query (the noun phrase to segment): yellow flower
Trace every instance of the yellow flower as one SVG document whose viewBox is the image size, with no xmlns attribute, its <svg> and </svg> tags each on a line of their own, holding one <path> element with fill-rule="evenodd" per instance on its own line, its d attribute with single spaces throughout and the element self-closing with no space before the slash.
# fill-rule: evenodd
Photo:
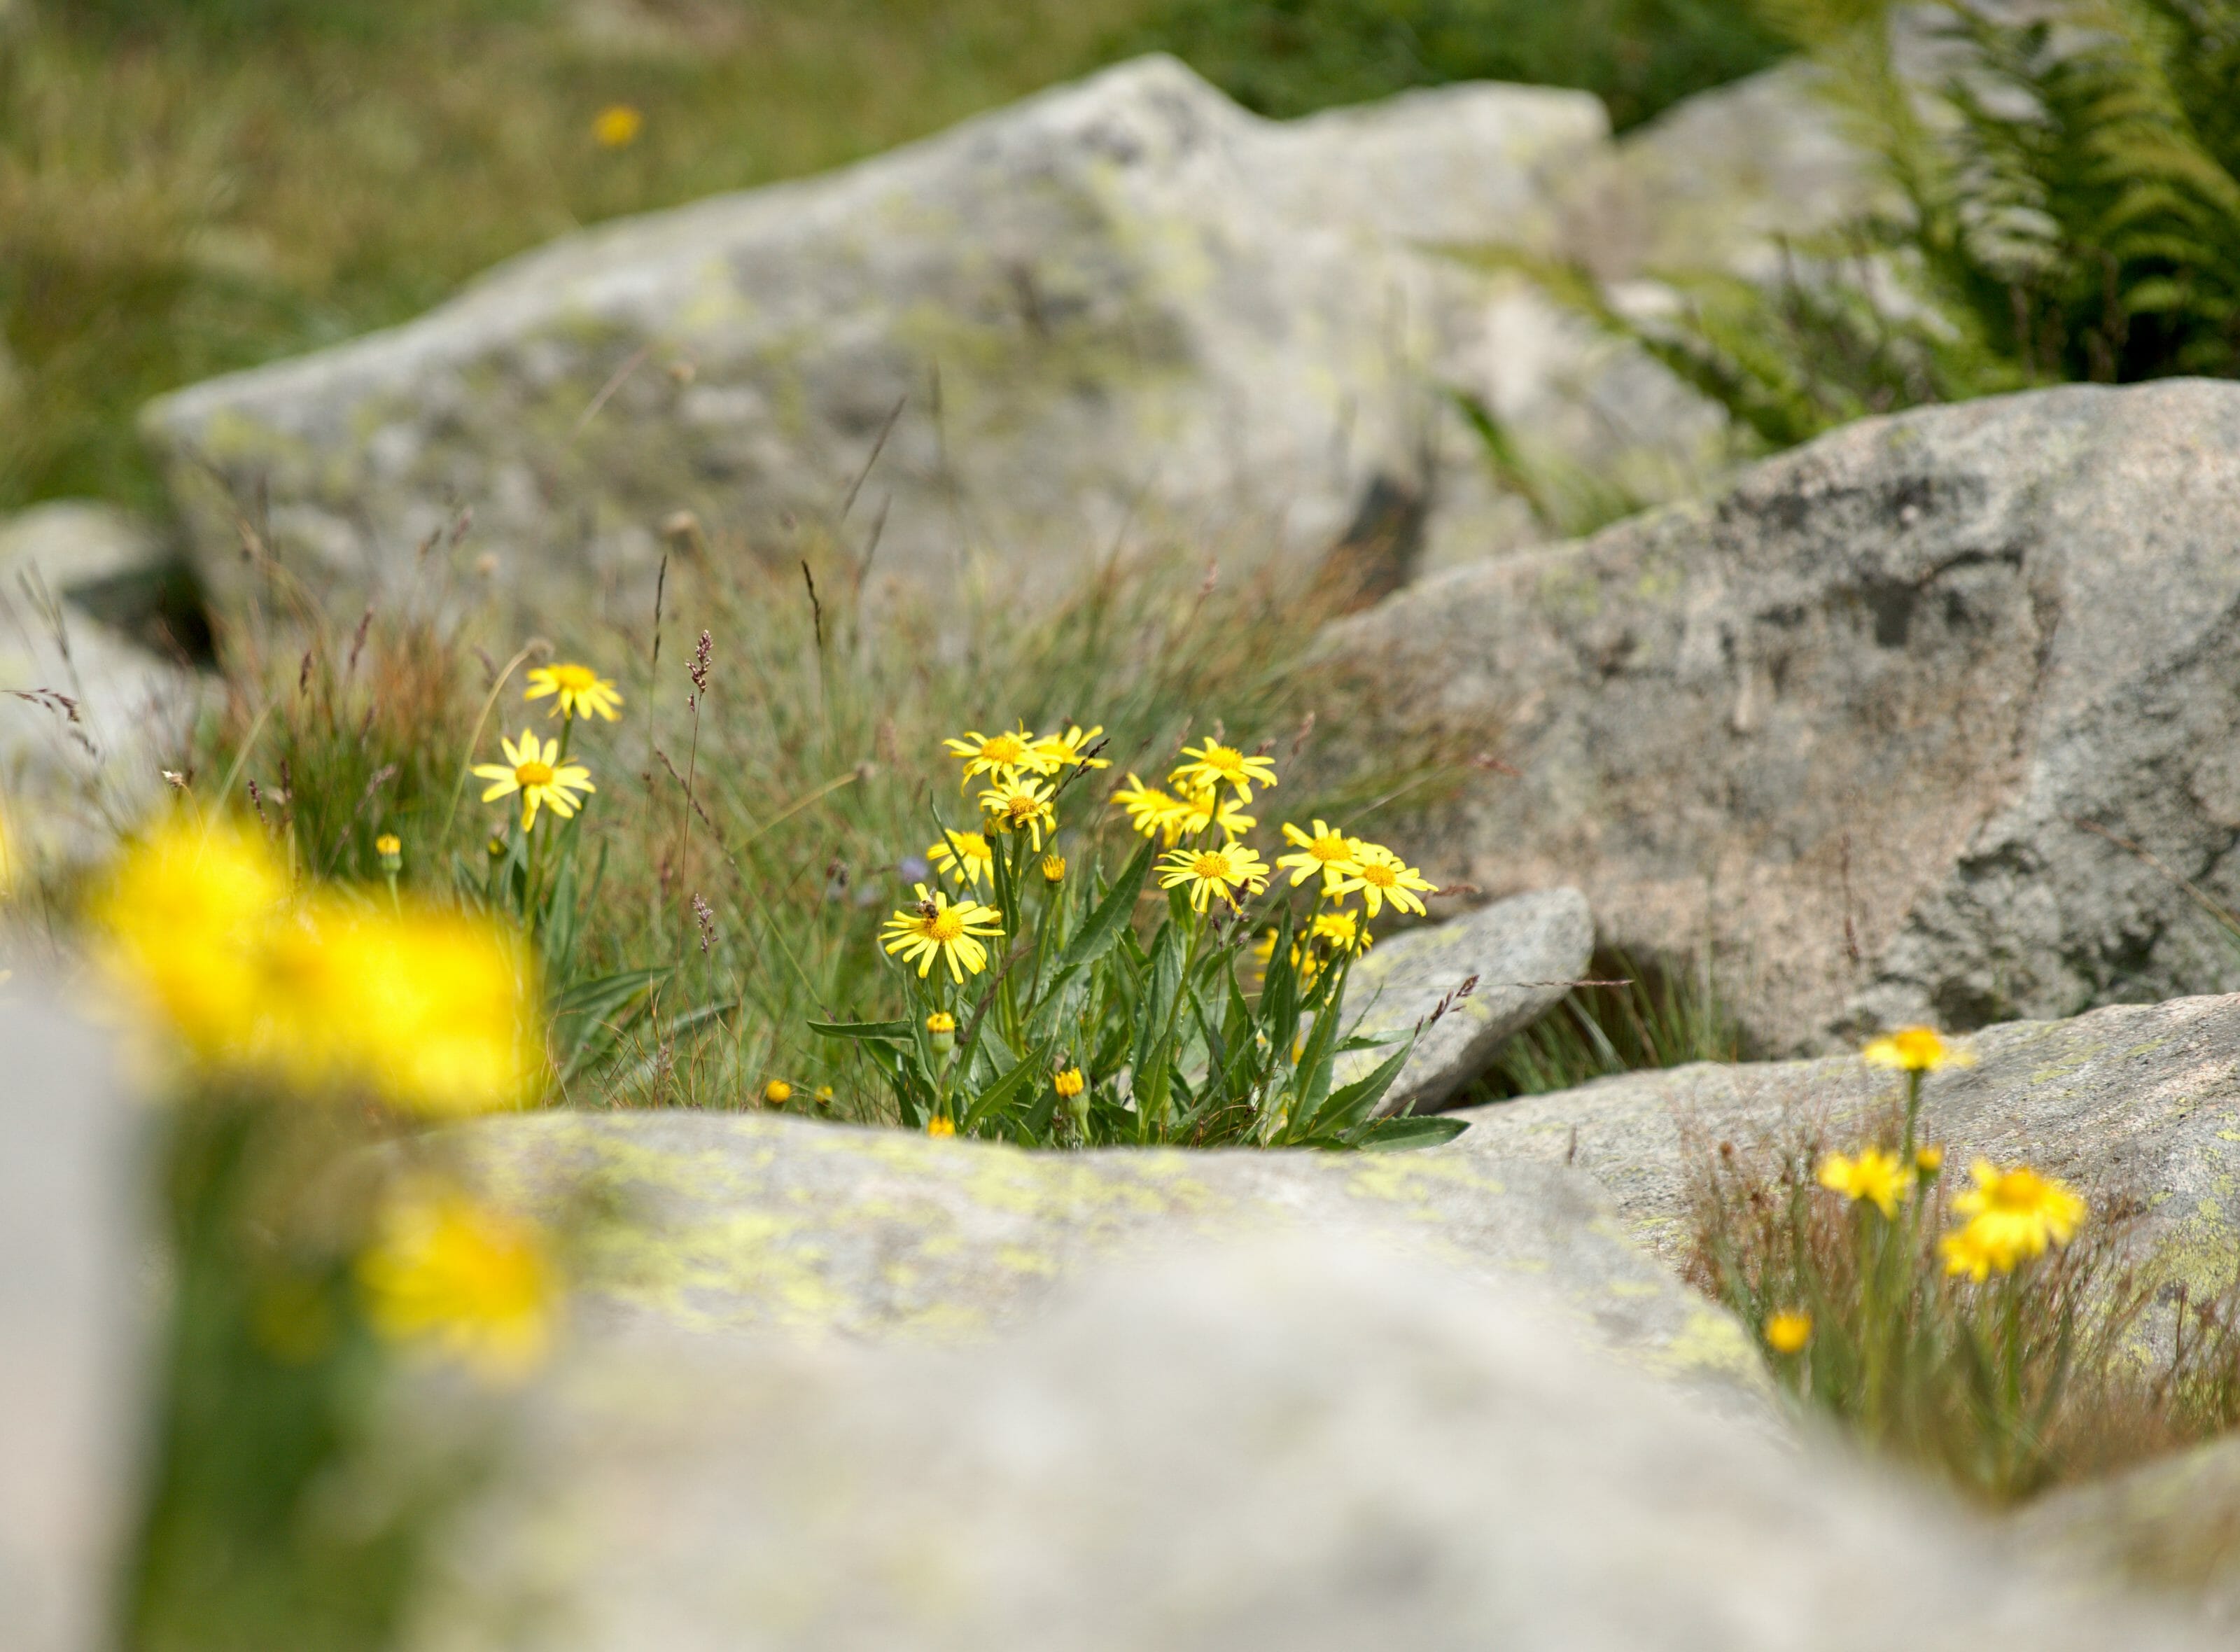
<svg viewBox="0 0 2240 1652">
<path fill-rule="evenodd" d="M 522 1379 L 544 1358 L 562 1308 L 557 1276 L 538 1229 L 529 1222 L 481 1205 L 457 1190 L 424 1182 L 403 1190 L 383 1211 L 376 1243 L 357 1262 L 357 1272 L 369 1320 L 381 1336 L 461 1362 L 487 1382 L 509 1382 Z"/>
<path fill-rule="evenodd" d="M 1056 830 L 1053 787 L 1029 779 L 1003 782 L 980 794 L 977 801 L 988 822 L 1002 832 L 1029 832 L 1034 850 L 1040 852 L 1043 829 Z"/>
<path fill-rule="evenodd" d="M 1178 836 L 1195 836 L 1218 824 L 1226 841 L 1232 841 L 1250 831 L 1257 823 L 1256 817 L 1242 814 L 1240 806 L 1232 799 L 1225 799 L 1217 789 L 1203 788 L 1193 791 L 1186 801 L 1179 802 L 1171 820 Z"/>
<path fill-rule="evenodd" d="M 791 1098 L 794 1090 L 789 1082 L 782 1079 L 773 1079 L 767 1082 L 763 1089 L 763 1098 L 766 1105 L 775 1108 L 783 1107 Z"/>
<path fill-rule="evenodd" d="M 1354 869 L 1328 888 L 1330 893 L 1340 895 L 1360 891 L 1369 916 L 1377 917 L 1387 901 L 1397 910 L 1423 916 L 1426 910 L 1420 894 L 1435 892 L 1437 887 L 1387 848 L 1357 838 L 1350 840 Z"/>
<path fill-rule="evenodd" d="M 1053 1079 L 1055 1091 L 1061 1099 L 1070 1100 L 1080 1096 L 1086 1086 L 1085 1074 L 1077 1066 L 1068 1068 L 1057 1073 Z"/>
<path fill-rule="evenodd" d="M 944 1011 L 935 1011 L 929 1015 L 926 1020 L 926 1027 L 929 1033 L 937 1036 L 955 1034 L 957 1024 L 953 1015 Z"/>
<path fill-rule="evenodd" d="M 1171 848 L 1181 835 L 1183 817 L 1190 812 L 1190 806 L 1166 792 L 1146 785 L 1132 772 L 1128 775 L 1129 786 L 1113 793 L 1111 801 L 1127 811 L 1132 829 L 1143 836 L 1161 838 L 1165 846 Z"/>
<path fill-rule="evenodd" d="M 1183 748 L 1183 755 L 1193 760 L 1177 768 L 1168 776 L 1171 784 L 1188 789 L 1215 788 L 1226 783 L 1234 788 L 1238 803 L 1250 803 L 1253 783 L 1272 788 L 1278 783 L 1270 760 L 1208 740 L 1202 748 Z"/>
<path fill-rule="evenodd" d="M 580 715 L 595 715 L 610 722 L 617 721 L 622 699 L 612 681 L 600 679 L 591 669 L 577 663 L 533 669 L 529 672 L 525 700 L 557 696 L 553 713 L 572 719 Z"/>
<path fill-rule="evenodd" d="M 1254 850 L 1231 843 L 1197 850 L 1176 850 L 1160 864 L 1160 887 L 1170 889 L 1186 886 L 1192 909 L 1203 913 L 1216 896 L 1235 907 L 1240 889 L 1258 895 L 1264 888 L 1269 869 Z"/>
<path fill-rule="evenodd" d="M 624 148 L 635 142 L 643 128 L 643 115 L 635 106 L 617 103 L 601 110 L 593 121 L 591 130 L 594 139 L 600 146 L 610 149 Z"/>
<path fill-rule="evenodd" d="M 2066 1184 L 2023 1166 L 2003 1171 L 1981 1158 L 1970 1166 L 1976 1185 L 1953 1199 L 1954 1211 L 1970 1219 L 1963 1228 L 1941 1242 L 1950 1272 L 1967 1271 L 1980 1281 L 1990 1269 L 2005 1273 L 2054 1246 L 2067 1244 L 2087 1214 L 2085 1201 Z"/>
<path fill-rule="evenodd" d="M 1808 1313 L 1787 1311 L 1771 1316 L 1765 1322 L 1763 1331 L 1767 1342 L 1776 1352 L 1786 1356 L 1794 1355 L 1802 1350 L 1810 1338 L 1813 1321 Z"/>
<path fill-rule="evenodd" d="M 942 1138 L 955 1137 L 957 1132 L 956 1123 L 946 1116 L 937 1115 L 929 1121 L 926 1132 L 930 1137 Z"/>
<path fill-rule="evenodd" d="M 944 963 L 955 982 L 961 983 L 967 972 L 976 975 L 986 969 L 988 951 L 980 936 L 1001 935 L 1000 913 L 995 909 L 969 899 L 952 906 L 945 891 L 929 895 L 923 883 L 914 886 L 919 901 L 914 909 L 897 911 L 888 919 L 882 939 L 888 954 L 917 964 L 918 977 L 926 979 L 936 960 Z"/>
<path fill-rule="evenodd" d="M 1941 1145 L 1930 1144 L 1917 1149 L 1916 1161 L 1918 1169 L 1926 1176 L 1934 1176 L 1941 1172 L 1945 1156 L 1944 1149 Z"/>
<path fill-rule="evenodd" d="M 393 834 L 383 834 L 377 837 L 375 846 L 377 854 L 384 858 L 394 857 L 401 855 L 401 840 Z"/>
<path fill-rule="evenodd" d="M 985 836 L 977 832 L 946 833 L 943 841 L 929 847 L 928 857 L 935 867 L 972 888 L 977 888 L 984 876 L 990 876 L 992 866 L 992 851 Z"/>
<path fill-rule="evenodd" d="M 1872 1202 L 1886 1219 L 1894 1218 L 1897 1203 L 1907 1197 L 1910 1189 L 1896 1153 L 1868 1147 L 1853 1157 L 1840 1154 L 1829 1155 L 1817 1173 L 1819 1184 L 1855 1202 Z"/>
<path fill-rule="evenodd" d="M 1037 737 L 1021 726 L 1013 731 L 988 736 L 977 731 L 943 741 L 950 751 L 966 763 L 960 789 L 976 776 L 985 773 L 997 783 L 1017 780 L 1023 772 L 1044 776 L 1055 769 L 1038 753 Z"/>
<path fill-rule="evenodd" d="M 1973 1065 L 1973 1054 L 1949 1045 L 1935 1029 L 1925 1027 L 1905 1028 L 1870 1042 L 1862 1056 L 1869 1064 L 1914 1072 L 1934 1072 L 1949 1066 Z"/>
<path fill-rule="evenodd" d="M 519 745 L 500 738 L 505 763 L 477 765 L 472 771 L 474 776 L 492 782 L 481 800 L 487 803 L 518 792 L 523 799 L 523 825 L 524 831 L 532 829 L 538 809 L 548 808 L 561 819 L 572 818 L 581 803 L 575 794 L 596 791 L 585 766 L 560 763 L 558 740 L 540 742 L 532 730 L 524 729 Z"/>
<path fill-rule="evenodd" d="M 1331 956 L 1343 956 L 1368 949 L 1374 939 L 1356 914 L 1349 910 L 1331 909 L 1317 913 L 1310 924 L 1308 936 L 1310 942 L 1320 942 Z"/>
<path fill-rule="evenodd" d="M 1043 772 L 1054 774 L 1060 766 L 1097 769 L 1110 766 L 1106 759 L 1086 756 L 1086 749 L 1096 743 L 1103 734 L 1102 724 L 1085 730 L 1075 724 L 1063 735 L 1046 736 L 1035 743 L 1035 755 L 1046 766 Z"/>
<path fill-rule="evenodd" d="M 1063 883 L 1067 874 L 1067 863 L 1062 855 L 1053 852 L 1043 856 L 1039 863 L 1039 870 L 1046 883 L 1055 885 Z"/>
<path fill-rule="evenodd" d="M 1275 863 L 1279 869 L 1291 870 L 1290 886 L 1296 889 L 1309 879 L 1320 876 L 1325 893 L 1335 893 L 1344 876 L 1359 871 L 1353 855 L 1354 841 L 1318 818 L 1313 820 L 1311 831 L 1306 831 L 1286 822 L 1281 829 L 1286 841 L 1298 847 L 1297 852 L 1279 856 Z"/>
</svg>

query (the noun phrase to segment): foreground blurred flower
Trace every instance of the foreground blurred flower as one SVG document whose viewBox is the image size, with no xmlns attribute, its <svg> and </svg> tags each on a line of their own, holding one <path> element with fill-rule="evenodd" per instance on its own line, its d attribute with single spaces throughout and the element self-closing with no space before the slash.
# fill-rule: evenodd
<svg viewBox="0 0 2240 1652">
<path fill-rule="evenodd" d="M 936 1115 L 928 1122 L 927 1133 L 930 1136 L 939 1138 L 955 1137 L 957 1134 L 957 1127 L 953 1120 L 943 1115 Z"/>
<path fill-rule="evenodd" d="M 1974 1058 L 1970 1053 L 1948 1044 L 1935 1029 L 1925 1027 L 1905 1028 L 1871 1042 L 1862 1053 L 1867 1063 L 1914 1073 L 1936 1072 L 1948 1066 L 1972 1066 Z"/>
<path fill-rule="evenodd" d="M 1353 869 L 1341 877 L 1331 892 L 1338 894 L 1359 892 L 1370 918 L 1379 916 L 1383 904 L 1389 902 L 1396 910 L 1423 916 L 1427 912 L 1420 894 L 1435 892 L 1437 887 L 1390 849 L 1359 839 L 1351 839 Z"/>
<path fill-rule="evenodd" d="M 532 730 L 524 729 L 519 745 L 500 737 L 505 763 L 477 765 L 472 775 L 492 783 L 481 799 L 487 803 L 519 792 L 523 801 L 523 830 L 531 830 L 539 808 L 548 808 L 561 819 L 572 818 L 581 803 L 577 794 L 596 791 L 587 768 L 578 763 L 561 763 L 558 739 L 540 742 Z"/>
<path fill-rule="evenodd" d="M 635 106 L 617 103 L 604 108 L 595 117 L 591 129 L 594 140 L 602 147 L 614 149 L 627 147 L 639 137 L 643 126 L 643 115 Z"/>
<path fill-rule="evenodd" d="M 459 1362 L 487 1382 L 517 1382 L 541 1363 L 550 1346 L 561 1308 L 559 1280 L 539 1230 L 530 1222 L 481 1204 L 456 1189 L 423 1182 L 407 1187 L 383 1211 L 375 1243 L 358 1260 L 357 1271 L 369 1319 L 382 1337 Z"/>
<path fill-rule="evenodd" d="M 1269 868 L 1256 852 L 1237 843 L 1231 843 L 1198 850 L 1176 850 L 1159 864 L 1159 883 L 1164 889 L 1185 888 L 1192 909 L 1203 914 L 1216 897 L 1235 908 L 1240 889 L 1258 895 L 1264 888 Z"/>
<path fill-rule="evenodd" d="M 1270 760 L 1208 740 L 1202 748 L 1183 748 L 1183 756 L 1192 760 L 1175 769 L 1170 776 L 1170 783 L 1188 788 L 1214 788 L 1225 784 L 1234 788 L 1238 803 L 1250 803 L 1254 783 L 1273 789 L 1278 783 Z"/>
<path fill-rule="evenodd" d="M 1855 1156 L 1832 1153 L 1823 1161 L 1817 1176 L 1819 1184 L 1852 1201 L 1872 1203 L 1886 1219 L 1895 1218 L 1897 1204 L 1909 1195 L 1910 1187 L 1897 1155 L 1880 1149 L 1863 1149 Z"/>
<path fill-rule="evenodd" d="M 1970 1220 L 1939 1242 L 1950 1273 L 1967 1273 L 1980 1282 L 1992 1271 L 2009 1273 L 2023 1262 L 2041 1256 L 2049 1247 L 2067 1244 L 2087 1214 L 2086 1202 L 2065 1183 L 2024 1166 L 2004 1170 L 1981 1158 L 1970 1166 L 1976 1186 L 1953 1198 L 1954 1211 Z"/>
<path fill-rule="evenodd" d="M 207 1061 L 238 1058 L 259 1011 L 261 938 L 289 892 L 285 874 L 262 836 L 229 822 L 203 827 L 180 816 L 168 822 L 126 856 L 93 912 L 109 971 L 168 1021 L 197 1056 Z"/>
<path fill-rule="evenodd" d="M 1808 1314 L 1792 1311 L 1778 1313 L 1767 1319 L 1763 1328 L 1766 1342 L 1776 1352 L 1786 1356 L 1800 1352 L 1810 1338 L 1813 1321 Z"/>
<path fill-rule="evenodd" d="M 533 669 L 528 675 L 528 687 L 523 697 L 529 700 L 557 696 L 553 713 L 572 719 L 580 715 L 595 715 L 610 722 L 618 720 L 617 708 L 623 701 L 611 681 L 600 679 L 591 669 L 577 663 Z"/>
<path fill-rule="evenodd" d="M 987 967 L 987 949 L 980 937 L 1002 934 L 997 909 L 969 899 L 952 906 L 945 891 L 930 895 L 923 883 L 915 886 L 918 899 L 916 908 L 895 911 L 887 922 L 882 939 L 887 953 L 917 963 L 919 978 L 925 979 L 937 960 L 946 965 L 954 981 L 961 983 L 966 973 L 979 974 Z"/>
</svg>

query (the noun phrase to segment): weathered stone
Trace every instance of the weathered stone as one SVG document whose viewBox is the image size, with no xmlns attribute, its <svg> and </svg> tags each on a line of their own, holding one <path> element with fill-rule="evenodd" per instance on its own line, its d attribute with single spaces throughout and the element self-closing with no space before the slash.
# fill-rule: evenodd
<svg viewBox="0 0 2240 1652">
<path fill-rule="evenodd" d="M 8 1053 L 0 1099 L 0 1643 L 13 1652 L 90 1652 L 108 1644 L 114 1563 L 138 1436 L 141 1227 L 130 1112 L 103 1039 L 21 983 L 0 987 L 0 1047 Z"/>
<path fill-rule="evenodd" d="M 953 583 L 974 568 L 1012 596 L 1055 588 L 1133 535 L 1217 548 L 1224 561 L 1317 556 L 1341 536 L 1380 480 L 1421 503 L 1434 496 L 1425 432 L 1451 419 L 1435 383 L 1445 318 L 1468 295 L 1463 273 L 1401 244 L 1415 234 L 1545 243 L 1550 177 L 1607 137 L 1601 109 L 1584 94 L 1485 86 L 1284 126 L 1252 117 L 1170 58 L 1132 63 L 843 171 L 603 227 L 514 260 L 421 321 L 332 350 L 190 388 L 150 408 L 144 428 L 166 463 L 214 587 L 241 579 L 233 496 L 267 497 L 275 552 L 338 603 L 413 575 L 416 546 L 470 505 L 502 585 L 531 611 L 557 616 L 597 590 L 653 575 L 657 523 L 688 507 L 726 544 L 820 523 L 865 556 L 872 523 L 883 522 L 873 576 Z"/>
<path fill-rule="evenodd" d="M 2065 1489 L 2028 1505 L 2014 1521 L 2014 1535 L 2022 1553 L 2057 1566 L 2063 1575 L 2112 1591 L 2126 1588 L 2166 1593 L 2211 1624 L 2240 1629 L 2240 1437 L 2228 1437 L 2106 1480 Z"/>
<path fill-rule="evenodd" d="M 1872 1023 L 1929 1019 L 1951 1029 L 2220 988 L 2234 976 L 2235 949 L 2178 879 L 2230 906 L 2240 897 L 2240 387 L 2181 380 L 2120 391 L 2081 386 L 1863 422 L 1753 470 L 1724 497 L 1623 523 L 1584 542 L 1444 575 L 1335 629 L 1323 661 L 1334 687 L 1382 711 L 1366 738 L 1420 726 L 1483 728 L 1519 776 L 1488 779 L 1426 825 L 1439 869 L 1495 889 L 1577 882 L 1591 900 L 1603 940 L 1648 958 L 1710 951 L 1753 1045 L 1771 1055 L 1831 1046 Z"/>
<path fill-rule="evenodd" d="M 1974 1156 L 2030 1164 L 2087 1189 L 2142 1195 L 2151 1207 L 2131 1236 L 2139 1254 L 2202 1297 L 2222 1294 L 2240 1266 L 2240 996 L 2103 1009 L 2068 1022 L 2001 1024 L 1967 1041 L 1977 1064 L 1930 1075 L 1923 1084 L 1923 1130 L 1948 1146 L 1949 1175 L 1963 1176 Z M 1523 1098 L 1463 1112 L 1472 1129 L 1444 1152 L 1474 1159 L 1498 1177 L 1519 1160 L 1571 1163 L 1612 1194 L 1628 1232 L 1670 1257 L 1685 1250 L 1690 1192 L 1704 1154 L 1723 1139 L 1746 1149 L 1789 1145 L 1820 1121 L 1840 1140 L 1849 1120 L 1902 1094 L 1899 1077 L 1851 1056 L 1813 1061 L 1684 1068 L 1636 1073 L 1552 1095 Z"/>
<path fill-rule="evenodd" d="M 1348 983 L 1346 1013 L 1362 1035 L 1403 1035 L 1430 1016 L 1443 999 L 1473 980 L 1476 989 L 1423 1033 L 1385 1101 L 1386 1113 L 1438 1111 L 1484 1069 L 1502 1040 L 1525 1028 L 1557 1003 L 1585 970 L 1594 945 L 1594 923 L 1584 897 L 1574 889 L 1556 889 L 1511 897 L 1442 924 L 1410 930 L 1376 944 L 1356 963 Z M 1377 1049 L 1343 1057 L 1343 1082 L 1361 1076 L 1390 1053 Z"/>
<path fill-rule="evenodd" d="M 2171 1651 L 2207 1643 L 2141 1607 L 2066 1599 L 1948 1509 L 1870 1480 L 1846 1462 L 1789 1449 L 1552 1335 L 1526 1283 L 1463 1281 L 1433 1265 L 1295 1242 L 1243 1255 L 1220 1246 L 1103 1282 L 1020 1334 L 965 1349 L 658 1342 L 580 1369 L 537 1408 L 519 1473 L 448 1545 L 446 1585 L 426 1601 L 415 1652 L 545 1646 L 601 1652 L 743 1652 L 766 1648 L 1310 1652 L 1388 1645 L 1437 1652 L 1967 1652 L 2010 1644 L 2043 1652 Z"/>
<path fill-rule="evenodd" d="M 1598 1194 L 1559 1167 L 1528 1164 L 1488 1171 L 1476 1161 L 1421 1153 L 1349 1156 L 1304 1153 L 1137 1151 L 1050 1154 L 763 1116 L 701 1114 L 584 1115 L 563 1113 L 490 1121 L 466 1138 L 493 1188 L 557 1218 L 586 1205 L 607 1212 L 587 1229 L 586 1287 L 595 1324 L 667 1324 L 709 1333 L 779 1330 L 801 1336 L 972 1338 L 1015 1324 L 1043 1307 L 1057 1284 L 1094 1261 L 1150 1249 L 1291 1230 L 1346 1236 L 1365 1247 L 1437 1258 L 1480 1278 L 1534 1277 L 1565 1305 L 1583 1334 L 1630 1362 L 1725 1397 L 1759 1393 L 1763 1377 L 1738 1327 L 1617 1236 Z"/>
</svg>

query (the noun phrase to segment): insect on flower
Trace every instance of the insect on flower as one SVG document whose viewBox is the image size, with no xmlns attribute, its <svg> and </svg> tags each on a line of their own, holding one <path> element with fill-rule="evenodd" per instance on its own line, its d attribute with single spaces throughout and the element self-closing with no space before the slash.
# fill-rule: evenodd
<svg viewBox="0 0 2240 1652">
<path fill-rule="evenodd" d="M 1001 935 L 1001 915 L 996 909 L 969 899 L 952 905 L 945 891 L 930 894 L 922 883 L 916 886 L 916 908 L 895 911 L 887 922 L 882 939 L 886 951 L 917 966 L 919 978 L 926 978 L 937 961 L 947 966 L 953 981 L 961 983 L 967 973 L 977 975 L 985 969 L 989 956 L 983 937 Z"/>
</svg>

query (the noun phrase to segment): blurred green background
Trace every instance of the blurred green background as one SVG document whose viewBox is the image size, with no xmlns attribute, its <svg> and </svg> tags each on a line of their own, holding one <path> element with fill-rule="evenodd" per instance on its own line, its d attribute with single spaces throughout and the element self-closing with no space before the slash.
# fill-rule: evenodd
<svg viewBox="0 0 2240 1652">
<path fill-rule="evenodd" d="M 1254 109 L 1280 117 L 1453 79 L 1491 77 L 1587 87 L 1604 96 L 1621 126 L 1771 60 L 1776 47 L 1741 0 L 0 0 L 0 510 L 45 497 L 91 495 L 156 509 L 161 494 L 132 430 L 137 407 L 160 390 L 333 342 L 419 313 L 494 261 L 586 223 L 826 168 L 878 151 L 1043 86 L 1149 49 L 1173 50 Z M 635 143 L 605 148 L 591 134 L 597 112 L 620 102 L 644 113 Z"/>
</svg>

